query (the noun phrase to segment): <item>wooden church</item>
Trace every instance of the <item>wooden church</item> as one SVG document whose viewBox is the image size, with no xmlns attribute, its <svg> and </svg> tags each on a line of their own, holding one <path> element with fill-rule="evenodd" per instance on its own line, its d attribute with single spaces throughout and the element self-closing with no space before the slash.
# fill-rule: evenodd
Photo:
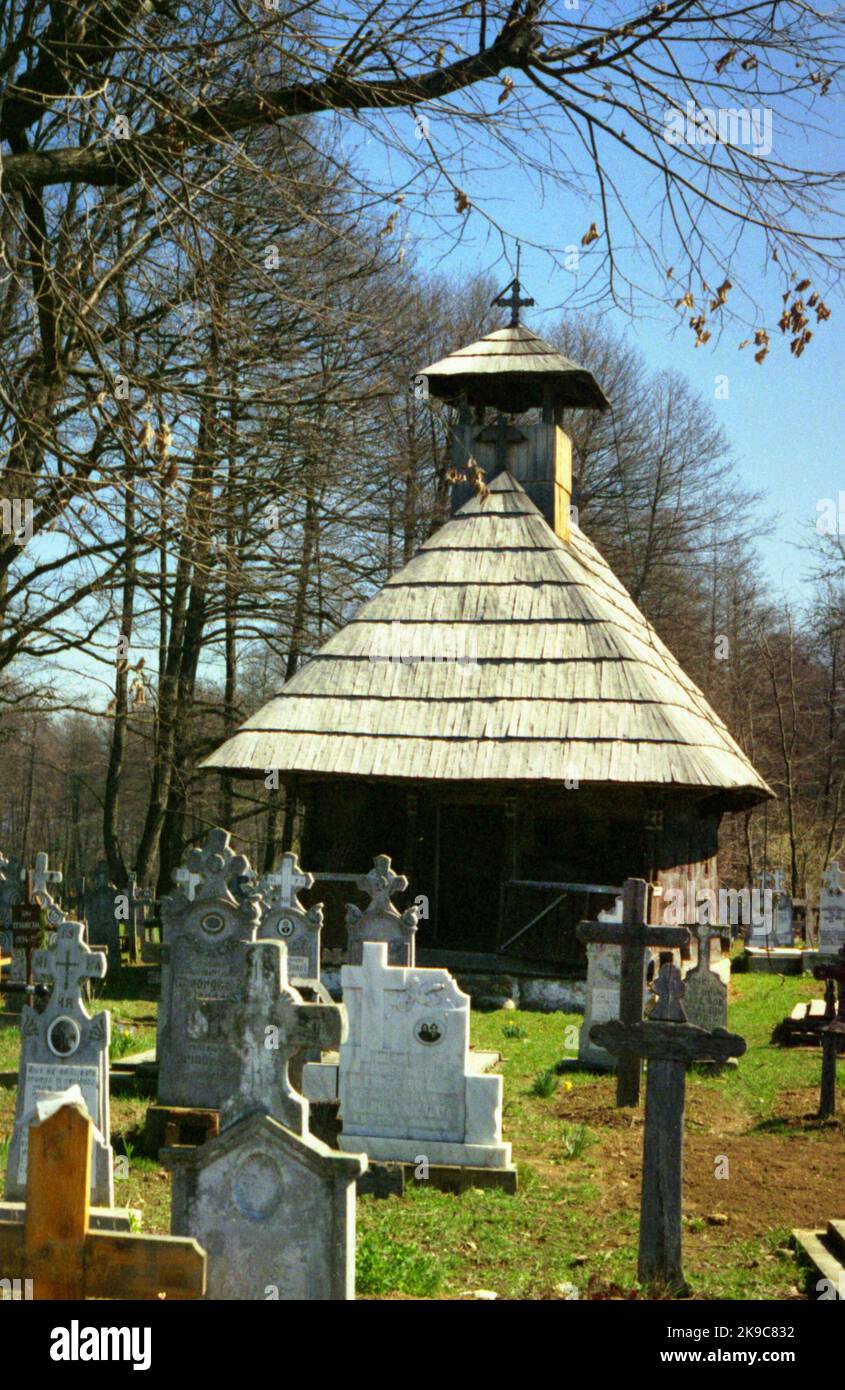
<svg viewBox="0 0 845 1390">
<path fill-rule="evenodd" d="M 595 378 L 519 323 L 519 283 L 514 281 L 510 324 L 424 370 L 428 394 L 456 406 L 453 464 L 462 481 L 453 488 L 453 515 L 354 617 L 203 765 L 208 768 L 261 776 L 276 768 L 286 795 L 287 831 L 308 871 L 338 875 L 365 873 L 375 853 L 386 852 L 411 882 L 405 903 L 424 898 L 417 948 L 420 960 L 462 967 L 568 974 L 585 959 L 573 927 L 610 903 L 626 876 L 643 876 L 655 886 L 651 920 L 660 921 L 660 887 L 715 887 L 718 832 L 721 816 L 772 795 L 695 684 L 689 679 L 587 537 L 571 520 L 571 444 L 560 423 L 565 408 L 607 409 L 608 403 Z M 318 896 L 331 901 L 323 881 Z"/>
</svg>

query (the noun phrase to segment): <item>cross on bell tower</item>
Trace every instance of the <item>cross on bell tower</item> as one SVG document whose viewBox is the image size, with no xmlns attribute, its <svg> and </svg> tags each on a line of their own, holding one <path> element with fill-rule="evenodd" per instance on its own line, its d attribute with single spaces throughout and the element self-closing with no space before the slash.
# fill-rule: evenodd
<svg viewBox="0 0 845 1390">
<path fill-rule="evenodd" d="M 492 301 L 491 306 L 499 306 L 509 308 L 511 312 L 510 327 L 517 327 L 520 323 L 520 309 L 524 307 L 530 307 L 535 305 L 535 300 L 530 297 L 520 298 L 521 283 L 519 278 L 520 256 L 520 248 L 517 247 L 517 258 L 516 275 L 500 294 Z"/>
</svg>

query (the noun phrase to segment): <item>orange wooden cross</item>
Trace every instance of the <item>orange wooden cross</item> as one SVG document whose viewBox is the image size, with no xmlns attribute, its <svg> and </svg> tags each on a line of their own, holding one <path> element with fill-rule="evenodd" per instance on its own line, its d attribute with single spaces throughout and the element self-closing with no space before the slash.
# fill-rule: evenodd
<svg viewBox="0 0 845 1390">
<path fill-rule="evenodd" d="M 205 1290 L 206 1255 L 197 1242 L 190 1238 L 91 1231 L 89 1227 L 89 1198 L 93 1121 L 80 1105 L 69 1102 L 41 1123 L 30 1126 L 29 1136 L 25 1224 L 0 1221 L 0 1277 L 32 1279 L 34 1298 L 44 1300 L 98 1298 L 112 1299 L 201 1298 Z"/>
</svg>

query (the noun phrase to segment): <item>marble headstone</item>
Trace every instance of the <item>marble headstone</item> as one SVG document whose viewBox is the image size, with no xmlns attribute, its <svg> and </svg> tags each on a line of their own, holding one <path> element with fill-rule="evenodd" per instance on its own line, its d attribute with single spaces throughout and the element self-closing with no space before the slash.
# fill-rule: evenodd
<svg viewBox="0 0 845 1390">
<path fill-rule="evenodd" d="M 510 1168 L 512 1146 L 502 1140 L 503 1077 L 481 1074 L 469 1049 L 470 1000 L 446 969 L 389 966 L 387 942 L 365 943 L 362 964 L 342 967 L 343 998 L 349 1015 L 349 1035 L 340 1050 L 338 1086 L 342 1127 L 339 1144 L 344 1151 L 364 1151 L 371 1159 L 413 1162 L 424 1156 L 432 1164 Z"/>
<path fill-rule="evenodd" d="M 845 874 L 836 860 L 824 874 L 820 893 L 818 946 L 819 954 L 835 955 L 845 943 Z"/>
<path fill-rule="evenodd" d="M 371 902 L 363 912 L 353 904 L 347 904 L 346 924 L 348 939 L 347 958 L 349 965 L 360 965 L 363 958 L 362 951 L 364 942 L 385 942 L 388 947 L 388 960 L 391 965 L 413 966 L 415 958 L 415 938 L 418 922 L 417 908 L 411 907 L 400 913 L 390 900 L 394 894 L 404 892 L 409 885 L 406 878 L 393 872 L 389 855 L 377 855 L 370 872 L 356 881 L 358 889 L 369 894 Z"/>
<path fill-rule="evenodd" d="M 304 1004 L 287 982 L 286 946 L 281 941 L 258 941 L 249 946 L 244 998 L 238 1006 L 219 1001 L 204 1006 L 211 1031 L 219 1030 L 238 1061 L 241 1075 L 221 1114 L 222 1132 L 199 1147 L 163 1150 L 162 1160 L 172 1173 L 171 1233 L 194 1236 L 207 1251 L 207 1298 L 215 1300 L 322 1301 L 354 1298 L 354 1280 L 356 1179 L 366 1168 L 365 1157 L 335 1152 L 308 1133 L 308 1102 L 291 1087 L 287 1065 L 293 1053 L 318 1040 L 338 1042 L 343 1034 L 342 1005 Z"/>
<path fill-rule="evenodd" d="M 110 961 L 116 966 L 120 961 L 120 933 L 118 913 L 120 894 L 109 878 L 108 864 L 101 860 L 96 867 L 92 882 L 88 885 L 84 899 L 84 916 L 87 923 L 89 943 L 108 946 Z"/>
<path fill-rule="evenodd" d="M 22 1008 L 20 1065 L 15 1120 L 8 1158 L 5 1194 L 8 1200 L 25 1200 L 29 1124 L 35 1116 L 37 1103 L 72 1086 L 78 1085 L 95 1127 L 91 1176 L 91 1203 L 97 1207 L 114 1207 L 113 1158 L 110 1142 L 109 1081 L 110 1016 L 106 1010 L 89 1016 L 82 1002 L 83 981 L 105 977 L 106 963 L 104 953 L 90 950 L 83 939 L 81 923 L 63 920 L 57 927 L 54 946 L 34 953 L 33 972 L 38 981 L 52 980 L 52 992 L 42 1012 L 25 1004 Z"/>
<path fill-rule="evenodd" d="M 231 850 L 229 832 L 216 828 L 209 832 L 204 848 L 188 851 L 186 872 L 194 875 L 194 894 L 191 900 L 182 889 L 162 900 L 162 979 L 157 1031 L 158 1103 L 165 1106 L 219 1109 L 237 1087 L 239 1075 L 237 1059 L 220 1039 L 209 1038 L 207 1021 L 198 1007 L 199 1000 L 219 999 L 237 1002 L 244 997 L 248 944 L 254 940 L 261 910 L 257 895 L 247 894 L 238 899 L 232 890 L 234 882 L 250 870 L 247 859 Z M 188 882 L 177 870 L 177 882 Z"/>
<path fill-rule="evenodd" d="M 615 944 L 591 942 L 587 945 L 587 975 L 584 1020 L 579 1031 L 579 1061 L 587 1067 L 611 1070 L 616 1066 L 616 1058 L 590 1039 L 591 1026 L 619 1018 L 620 995 L 621 947 Z M 598 913 L 597 922 L 622 922 L 622 898 L 618 897 L 613 908 Z M 645 952 L 643 983 L 644 1006 L 648 995 L 647 975 L 654 953 L 648 947 Z"/>
<path fill-rule="evenodd" d="M 262 876 L 258 886 L 263 900 L 261 924 L 258 931 L 258 938 L 264 940 L 282 940 L 287 948 L 288 977 L 292 983 L 319 983 L 321 970 L 320 947 L 323 918 L 322 903 L 305 909 L 298 897 L 298 891 L 312 888 L 314 880 L 312 874 L 301 871 L 296 854 L 285 853 L 279 871 Z"/>
</svg>

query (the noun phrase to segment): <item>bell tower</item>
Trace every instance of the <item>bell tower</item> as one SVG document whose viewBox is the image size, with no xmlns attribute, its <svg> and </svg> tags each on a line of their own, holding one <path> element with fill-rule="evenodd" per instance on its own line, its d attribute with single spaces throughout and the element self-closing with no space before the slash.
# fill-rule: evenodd
<svg viewBox="0 0 845 1390">
<path fill-rule="evenodd" d="M 422 370 L 417 379 L 424 379 L 429 396 L 453 405 L 457 412 L 452 441 L 452 468 L 461 475 L 475 467 L 482 469 L 487 481 L 505 468 L 520 482 L 560 539 L 569 540 L 572 485 L 572 447 L 561 423 L 566 408 L 608 409 L 609 403 L 592 373 L 562 355 L 520 322 L 520 309 L 534 305 L 534 299 L 522 296 L 518 274 L 492 304 L 510 309 L 510 324 Z M 452 488 L 452 510 L 456 510 L 473 494 L 470 482 L 459 482 Z"/>
</svg>

